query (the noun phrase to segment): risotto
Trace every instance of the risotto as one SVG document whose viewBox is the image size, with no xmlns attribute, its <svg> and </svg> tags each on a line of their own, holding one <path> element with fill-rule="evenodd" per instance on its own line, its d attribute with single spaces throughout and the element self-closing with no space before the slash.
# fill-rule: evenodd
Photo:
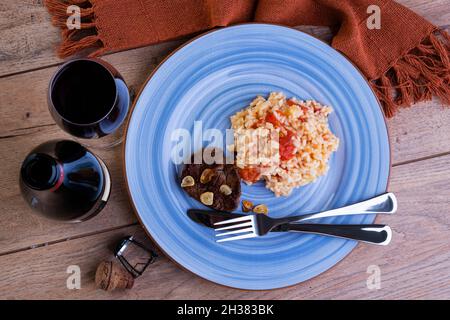
<svg viewBox="0 0 450 320">
<path fill-rule="evenodd" d="M 314 181 L 328 171 L 328 162 L 332 153 L 337 150 L 340 141 L 330 130 L 328 124 L 328 115 L 332 112 L 332 108 L 311 100 L 304 101 L 293 98 L 287 99 L 283 93 L 277 92 L 272 92 L 267 99 L 260 96 L 253 100 L 249 106 L 231 117 L 231 124 L 234 131 L 234 145 L 229 147 L 236 153 L 236 163 L 243 181 L 250 184 L 263 179 L 267 188 L 274 192 L 276 196 L 288 196 L 294 188 L 305 185 Z"/>
</svg>

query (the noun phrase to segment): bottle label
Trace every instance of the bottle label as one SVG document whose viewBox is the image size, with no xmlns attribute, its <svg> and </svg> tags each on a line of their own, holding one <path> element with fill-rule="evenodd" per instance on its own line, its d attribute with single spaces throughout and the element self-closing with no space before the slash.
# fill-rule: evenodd
<svg viewBox="0 0 450 320">
<path fill-rule="evenodd" d="M 62 165 L 58 163 L 59 175 L 58 179 L 55 184 L 50 190 L 52 192 L 56 191 L 63 183 L 64 179 L 64 170 Z"/>
</svg>

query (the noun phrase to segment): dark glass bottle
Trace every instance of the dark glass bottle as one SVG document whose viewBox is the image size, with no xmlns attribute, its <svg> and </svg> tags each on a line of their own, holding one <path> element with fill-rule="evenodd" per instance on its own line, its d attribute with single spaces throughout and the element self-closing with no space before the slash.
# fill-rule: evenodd
<svg viewBox="0 0 450 320">
<path fill-rule="evenodd" d="M 109 197 L 111 186 L 110 178 L 107 167 L 101 160 L 83 146 L 73 141 L 67 140 L 56 140 L 41 144 L 30 152 L 23 162 L 20 173 L 20 183 L 22 195 L 30 206 L 36 211 L 49 218 L 70 222 L 81 222 L 94 216 L 103 209 Z"/>
</svg>

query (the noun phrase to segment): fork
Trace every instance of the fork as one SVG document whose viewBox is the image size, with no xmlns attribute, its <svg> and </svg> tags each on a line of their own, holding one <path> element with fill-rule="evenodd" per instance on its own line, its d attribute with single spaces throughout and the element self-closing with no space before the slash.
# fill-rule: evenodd
<svg viewBox="0 0 450 320">
<path fill-rule="evenodd" d="M 225 220 L 214 224 L 216 226 L 227 225 L 215 229 L 218 242 L 232 241 L 261 236 L 266 234 L 276 227 L 282 225 L 288 225 L 285 231 L 292 231 L 314 233 L 357 240 L 381 245 L 385 245 L 389 243 L 392 233 L 391 229 L 388 226 L 371 224 L 367 225 L 336 225 L 314 224 L 296 224 L 291 222 L 298 222 L 308 220 L 335 216 L 350 215 L 373 214 L 383 213 L 384 214 L 392 214 L 396 212 L 397 208 L 397 201 L 394 193 L 385 193 L 385 194 L 357 203 L 347 206 L 322 212 L 275 219 L 262 214 L 250 215 L 232 219 Z M 229 235 L 233 237 L 221 238 Z"/>
</svg>

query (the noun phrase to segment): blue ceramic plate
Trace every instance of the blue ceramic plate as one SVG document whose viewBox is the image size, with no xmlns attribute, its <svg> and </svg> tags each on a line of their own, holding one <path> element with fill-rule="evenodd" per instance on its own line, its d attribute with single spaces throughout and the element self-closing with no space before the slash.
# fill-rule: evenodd
<svg viewBox="0 0 450 320">
<path fill-rule="evenodd" d="M 360 72 L 343 56 L 323 42 L 296 30 L 280 26 L 261 24 L 245 24 L 226 28 L 205 34 L 177 50 L 156 70 L 144 87 L 135 105 L 127 130 L 125 150 L 126 179 L 133 204 L 144 227 L 166 254 L 183 267 L 204 278 L 223 285 L 245 289 L 271 289 L 292 285 L 316 276 L 334 265 L 348 254 L 356 245 L 354 241 L 297 233 L 271 234 L 261 238 L 219 244 L 215 242 L 213 230 L 192 222 L 186 215 L 186 209 L 203 206 L 187 196 L 180 187 L 178 179 L 179 169 L 171 160 L 171 151 L 175 143 L 171 139 L 172 132 L 179 127 L 193 131 L 194 120 L 203 120 L 203 129 L 216 128 L 223 130 L 230 127 L 229 117 L 246 106 L 258 95 L 266 95 L 272 91 L 283 91 L 288 97 L 293 96 L 303 99 L 314 99 L 335 109 L 329 118 L 330 128 L 340 139 L 340 147 L 332 157 L 328 174 L 314 183 L 295 190 L 288 198 L 277 198 L 261 184 L 250 187 L 244 185 L 242 198 L 268 205 L 272 218 L 328 209 L 349 204 L 386 192 L 390 167 L 390 151 L 386 124 L 377 100 Z M 324 218 L 321 222 L 346 223 L 373 223 L 374 216 Z"/>
</svg>

